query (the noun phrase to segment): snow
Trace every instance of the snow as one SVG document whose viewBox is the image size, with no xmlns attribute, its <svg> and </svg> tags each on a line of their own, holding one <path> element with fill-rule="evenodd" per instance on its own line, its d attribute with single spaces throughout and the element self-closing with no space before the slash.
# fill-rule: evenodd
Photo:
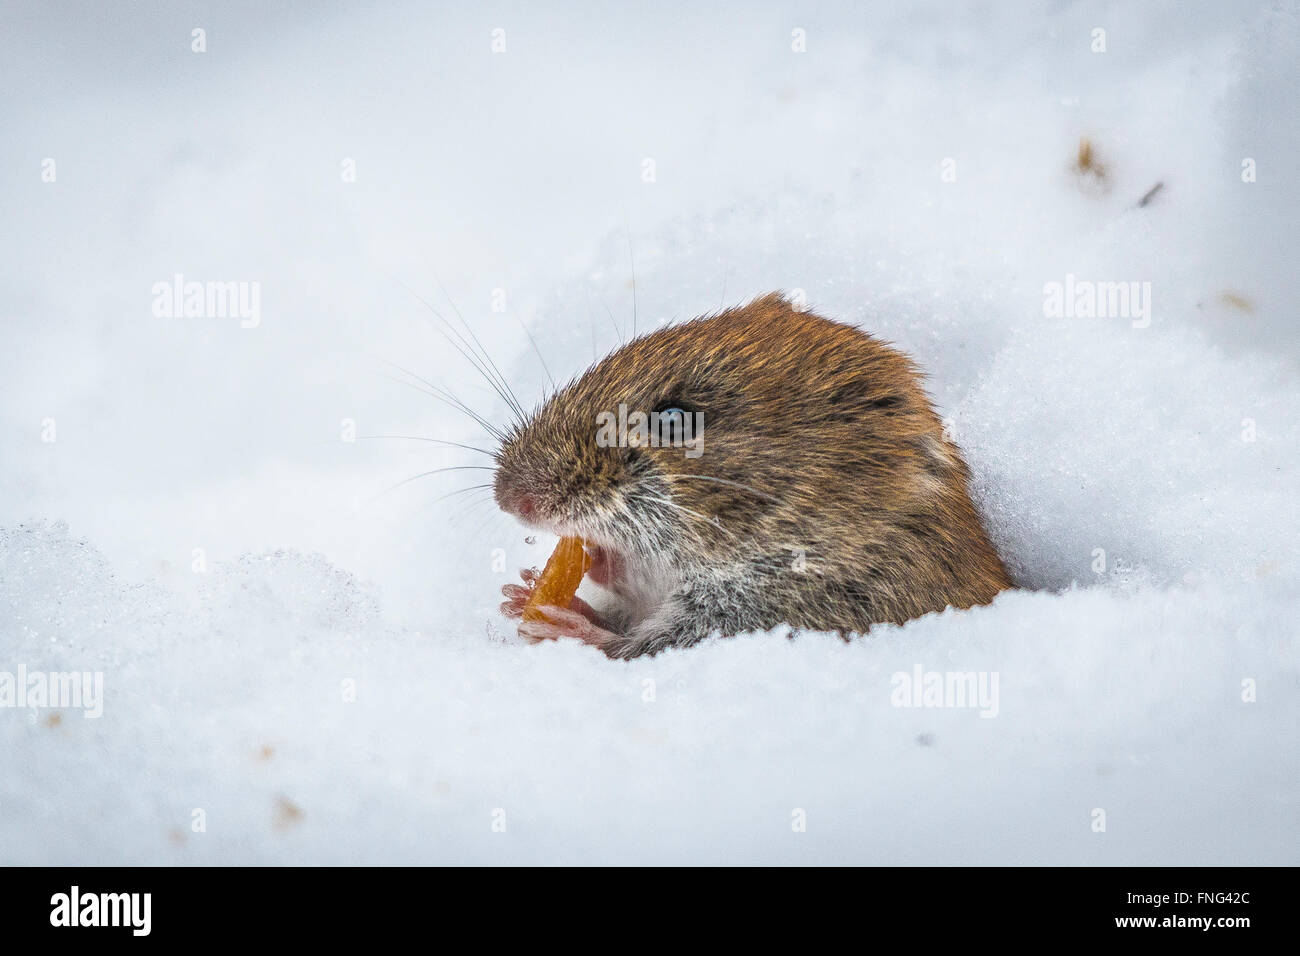
<svg viewBox="0 0 1300 956">
<path fill-rule="evenodd" d="M 102 672 L 103 716 L 68 707 L 0 707 L 0 863 L 586 862 L 1235 864 L 1300 862 L 1300 641 L 1290 624 L 1299 594 L 1296 187 L 1297 10 L 1293 3 L 1056 6 L 729 6 L 545 13 L 533 5 L 456 11 L 397 5 L 359 17 L 341 6 L 277 12 L 253 4 L 5 9 L 0 37 L 6 64 L 4 156 L 0 374 L 0 703 L 4 672 Z M 418 435 L 476 444 L 487 440 L 474 424 L 404 384 L 385 360 L 452 389 L 498 421 L 506 409 L 437 333 L 426 305 L 462 311 L 521 397 L 537 399 L 547 379 L 521 327 L 529 329 L 554 377 L 567 379 L 637 329 L 732 305 L 774 288 L 800 291 L 818 312 L 859 324 L 913 353 L 973 470 L 978 504 L 1020 587 L 984 608 L 931 615 L 846 644 L 829 635 L 754 634 L 622 663 L 574 645 L 522 646 L 495 610 L 500 585 L 551 549 L 495 510 L 476 470 L 402 479 L 480 457 L 423 442 L 361 436 Z M 174 277 L 261 283 L 261 320 L 155 317 L 151 287 Z M 1043 287 L 1067 279 L 1152 283 L 1152 320 L 1045 316 Z M 895 707 L 896 675 L 917 670 L 998 675 L 996 717 L 975 708 Z M 1070 169 L 1083 136 L 1108 170 L 1103 184 Z M 189 51 L 193 27 L 207 28 L 208 52 Z M 1089 51 L 1093 28 L 1106 29 L 1107 52 Z M 791 51 L 793 29 L 806 29 L 807 53 Z"/>
</svg>

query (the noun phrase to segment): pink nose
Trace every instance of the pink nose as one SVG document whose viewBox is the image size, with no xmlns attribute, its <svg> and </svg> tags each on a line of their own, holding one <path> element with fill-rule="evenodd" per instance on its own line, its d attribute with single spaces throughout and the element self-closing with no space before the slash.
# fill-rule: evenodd
<svg viewBox="0 0 1300 956">
<path fill-rule="evenodd" d="M 532 496 L 525 494 L 519 494 L 515 499 L 513 503 L 514 507 L 513 510 L 523 519 L 527 521 L 534 519 L 536 512 L 536 503 Z"/>
</svg>

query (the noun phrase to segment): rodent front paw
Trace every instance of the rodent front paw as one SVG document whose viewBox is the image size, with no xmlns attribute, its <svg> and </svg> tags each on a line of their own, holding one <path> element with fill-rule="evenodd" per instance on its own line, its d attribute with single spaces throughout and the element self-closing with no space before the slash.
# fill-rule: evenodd
<svg viewBox="0 0 1300 956">
<path fill-rule="evenodd" d="M 521 570 L 520 575 L 523 584 L 505 584 L 500 591 L 507 600 L 500 605 L 500 612 L 506 617 L 512 619 L 519 619 L 522 615 L 524 607 L 536 585 L 541 572 L 535 567 Z"/>
<path fill-rule="evenodd" d="M 544 606 L 540 609 L 546 616 L 547 620 L 523 621 L 519 626 L 519 634 L 531 643 L 562 638 L 573 638 L 602 649 L 621 641 L 621 636 L 602 627 L 594 618 L 594 614 L 584 602 L 580 602 L 587 613 L 581 610 L 560 608 L 552 605 Z M 575 598 L 575 604 L 581 600 Z"/>
</svg>

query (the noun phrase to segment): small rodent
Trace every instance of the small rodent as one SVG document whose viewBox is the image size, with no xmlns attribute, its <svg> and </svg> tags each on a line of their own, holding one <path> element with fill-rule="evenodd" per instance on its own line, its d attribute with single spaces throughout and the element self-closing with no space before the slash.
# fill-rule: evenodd
<svg viewBox="0 0 1300 956">
<path fill-rule="evenodd" d="M 574 636 L 618 659 L 784 624 L 800 629 L 860 634 L 879 621 L 900 623 L 928 612 L 987 603 L 1012 584 L 968 497 L 968 467 L 944 433 L 909 357 L 856 328 L 799 310 L 776 292 L 740 307 L 652 332 L 630 341 L 553 394 L 522 424 L 509 431 L 499 450 L 493 490 L 499 506 L 530 526 L 585 539 L 594 562 L 588 577 L 613 594 L 613 607 L 600 614 L 578 597 L 568 609 L 547 609 L 552 621 L 521 622 L 520 633 L 530 640 Z M 597 440 L 599 425 L 620 408 L 662 413 L 670 428 L 682 428 L 682 413 L 702 424 L 694 449 Z M 523 585 L 505 585 L 502 613 L 517 619 L 537 575 L 525 570 Z"/>
</svg>

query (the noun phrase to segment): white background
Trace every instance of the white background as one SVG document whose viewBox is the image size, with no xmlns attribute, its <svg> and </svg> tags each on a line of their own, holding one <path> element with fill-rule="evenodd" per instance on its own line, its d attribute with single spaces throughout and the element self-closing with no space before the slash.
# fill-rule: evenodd
<svg viewBox="0 0 1300 956">
<path fill-rule="evenodd" d="M 938 4 L 380 4 L 7 3 L 0 19 L 0 324 L 0 670 L 102 670 L 104 717 L 0 708 L 0 862 L 420 862 L 1297 863 L 1297 414 L 1297 15 L 1294 3 Z M 345 418 L 361 433 L 485 442 L 475 424 L 389 377 L 385 359 L 449 387 L 498 422 L 505 409 L 437 333 L 420 295 L 447 314 L 452 300 L 529 403 L 546 384 L 526 327 L 557 379 L 577 374 L 632 330 L 690 317 L 775 289 L 803 289 L 812 308 L 898 343 L 917 358 L 976 475 L 978 503 L 1021 588 L 985 608 L 930 616 L 846 645 L 826 635 L 752 635 L 624 664 L 569 644 L 524 648 L 496 612 L 499 586 L 550 551 L 496 511 L 484 490 L 442 497 L 491 476 L 468 470 L 395 483 L 442 465 L 480 464 L 472 454 L 399 439 L 339 440 Z M 922 668 L 999 673 L 1000 715 L 891 707 L 891 674 Z M 262 320 L 154 317 L 152 287 L 179 272 L 191 280 L 260 282 Z M 1043 286 L 1066 278 L 1152 283 L 1153 319 L 1044 317 Z M 1084 136 L 1108 171 L 1102 184 L 1069 168 Z M 206 53 L 191 52 L 193 28 L 206 29 Z"/>
</svg>

